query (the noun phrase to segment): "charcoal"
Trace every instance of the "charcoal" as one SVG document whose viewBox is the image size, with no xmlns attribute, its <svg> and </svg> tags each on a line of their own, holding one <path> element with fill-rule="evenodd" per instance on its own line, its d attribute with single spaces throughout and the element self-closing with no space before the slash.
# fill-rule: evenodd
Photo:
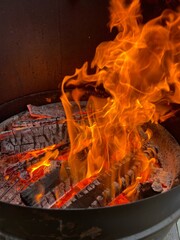
<svg viewBox="0 0 180 240">
<path fill-rule="evenodd" d="M 36 152 L 36 154 L 35 156 L 31 156 L 27 158 L 24 156 L 25 159 L 21 161 L 16 162 L 11 164 L 8 164 L 8 168 L 7 166 L 4 170 L 4 176 L 12 174 L 15 172 L 20 172 L 21 176 L 24 174 L 26 175 L 26 169 L 34 164 L 35 164 L 41 160 L 45 155 L 46 154 L 45 150 L 44 152 L 39 151 L 41 152 Z M 69 150 L 69 144 L 68 142 L 66 143 L 58 144 L 50 150 L 58 150 L 60 155 L 62 155 L 66 150 L 67 152 L 67 146 Z M 9 158 L 7 158 L 6 161 L 9 162 Z M 18 154 L 17 157 L 19 156 Z M 29 154 L 30 156 L 30 153 Z M 23 156 L 22 157 L 23 159 Z"/>
<path fill-rule="evenodd" d="M 53 117 L 51 118 L 57 117 L 64 118 L 65 116 L 65 114 L 63 110 L 62 111 L 62 107 L 61 103 L 51 103 L 53 104 L 49 104 L 40 106 L 36 106 L 30 105 L 32 104 L 27 105 L 29 112 L 32 117 L 37 117 L 38 119 L 38 117 L 42 118 Z"/>
<path fill-rule="evenodd" d="M 63 140 L 63 141 L 67 141 L 66 124 L 58 121 L 54 122 L 51 122 L 47 124 L 38 126 L 33 126 L 30 128 L 20 128 L 18 129 L 0 133 L 0 150 L 1 154 L 15 154 L 23 152 L 31 151 L 32 150 L 44 148 L 54 144 L 57 144 Z"/>
<path fill-rule="evenodd" d="M 22 112 L 18 114 L 11 117 L 0 123 L 0 132 L 5 132 L 12 129 L 12 124 L 16 121 L 20 120 L 25 113 L 26 112 Z"/>
<path fill-rule="evenodd" d="M 30 128 L 44 125 L 48 124 L 55 123 L 58 121 L 62 120 L 63 119 L 58 117 L 56 118 L 41 118 L 37 119 L 35 118 L 34 120 L 34 118 L 22 120 L 17 120 L 13 122 L 12 121 L 12 125 L 11 128 L 15 130 L 17 128 Z"/>
<path fill-rule="evenodd" d="M 139 192 L 138 196 L 139 194 L 138 198 L 141 199 L 143 199 L 156 195 L 160 193 L 159 191 L 154 191 L 154 189 L 152 187 L 152 183 L 148 182 L 144 182 L 146 183 L 141 183 L 139 187 Z"/>
<path fill-rule="evenodd" d="M 36 204 L 37 203 L 37 199 L 36 198 L 38 195 L 42 193 L 42 195 L 40 199 L 38 201 L 40 201 L 44 194 L 46 194 L 52 189 L 60 183 L 60 168 L 57 168 L 53 170 L 38 181 L 30 185 L 23 191 L 20 194 L 21 199 L 24 204 L 28 206 L 32 206 Z"/>
<path fill-rule="evenodd" d="M 53 192 L 51 191 L 50 191 L 46 194 L 46 198 L 49 205 L 51 205 L 55 202 L 56 198 Z"/>
<path fill-rule="evenodd" d="M 149 179 L 145 183 L 141 183 L 139 186 L 139 194 L 138 192 L 139 197 L 137 198 L 141 199 L 149 197 L 168 190 L 171 188 L 172 180 L 173 179 L 172 174 L 169 173 L 161 168 L 154 168 L 151 172 Z"/>
<path fill-rule="evenodd" d="M 101 206 L 103 207 L 105 206 L 113 200 L 111 199 L 115 197 L 118 195 L 135 180 L 134 175 L 138 176 L 137 175 L 138 171 L 135 167 L 136 173 L 132 174 L 132 173 L 128 175 L 126 173 L 124 177 L 120 176 L 116 176 L 119 180 L 119 182 L 115 181 L 111 184 L 112 175 L 120 169 L 119 173 L 124 172 L 124 168 L 127 168 L 122 165 L 127 165 L 131 164 L 131 159 L 127 158 L 125 158 L 125 160 L 121 163 L 117 164 L 111 169 L 110 170 L 103 173 L 93 181 L 87 186 L 81 190 L 81 189 L 78 190 L 76 194 L 65 203 L 62 207 L 63 209 L 80 208 L 88 208 L 88 207 L 92 208 Z M 135 161 L 133 166 L 139 166 L 139 172 L 140 170 L 140 165 L 138 161 Z M 133 171 L 132 168 L 131 171 Z M 131 178 L 132 176 L 133 180 Z"/>
<path fill-rule="evenodd" d="M 94 200 L 95 198 L 95 196 L 101 195 L 104 188 L 103 184 L 98 183 L 98 186 L 96 180 L 96 186 L 94 182 L 93 182 L 86 187 L 85 189 L 81 190 L 79 188 L 79 192 L 71 199 L 65 203 L 62 207 L 63 209 L 76 208 L 85 208 L 89 207 Z"/>
<path fill-rule="evenodd" d="M 32 206 L 35 206 L 41 208 L 51 208 L 55 205 L 57 200 L 60 198 L 61 198 L 69 191 L 71 186 L 70 185 L 70 179 L 68 178 L 63 182 L 61 178 L 60 183 L 52 189 L 51 190 L 51 191 L 44 195 L 40 201 L 40 202 Z"/>
</svg>

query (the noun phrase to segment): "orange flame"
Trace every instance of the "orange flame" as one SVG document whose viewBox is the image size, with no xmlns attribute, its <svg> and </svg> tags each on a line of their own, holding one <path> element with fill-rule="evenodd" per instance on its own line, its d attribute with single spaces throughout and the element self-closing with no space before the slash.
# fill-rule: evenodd
<svg viewBox="0 0 180 240">
<path fill-rule="evenodd" d="M 39 203 L 44 195 L 44 187 L 43 186 L 39 184 L 38 188 L 38 192 L 35 196 L 35 199 L 36 203 Z"/>
<path fill-rule="evenodd" d="M 141 154 L 142 140 L 137 128 L 147 122 L 157 123 L 164 120 L 173 114 L 170 103 L 180 103 L 180 84 L 179 80 L 180 72 L 179 56 L 180 46 L 180 13 L 170 10 L 165 10 L 159 17 L 154 19 L 143 25 L 140 10 L 140 0 L 134 0 L 129 4 L 125 4 L 124 0 L 110 0 L 110 9 L 111 19 L 109 24 L 111 31 L 115 26 L 118 31 L 116 38 L 112 41 L 102 43 L 97 47 L 95 57 L 91 64 L 91 68 L 95 68 L 96 72 L 90 75 L 87 72 L 88 65 L 86 62 L 81 69 L 76 69 L 74 75 L 65 77 L 62 84 L 62 95 L 61 100 L 66 113 L 69 134 L 71 145 L 71 149 L 68 161 L 70 167 L 74 182 L 79 181 L 84 178 L 89 178 L 112 166 L 114 162 L 119 161 L 131 152 L 144 156 L 140 159 L 145 167 L 144 172 L 141 177 L 144 179 L 148 177 L 149 159 Z M 77 122 L 73 117 L 72 106 L 69 100 L 69 93 L 65 93 L 65 87 L 72 84 L 76 87 L 86 85 L 92 86 L 96 90 L 98 86 L 103 85 L 104 89 L 109 93 L 110 97 L 106 98 L 100 98 L 93 96 L 89 97 L 86 109 L 88 117 Z M 82 112 L 80 104 L 81 97 L 85 95 L 83 89 L 76 88 L 72 92 L 71 96 L 78 105 L 80 113 Z M 81 153 L 85 154 L 83 160 L 79 157 Z M 148 137 L 151 138 L 152 133 L 147 132 Z"/>
<path fill-rule="evenodd" d="M 49 151 L 45 153 L 44 157 L 41 158 L 41 160 L 34 164 L 30 167 L 28 169 L 28 173 L 29 171 L 32 175 L 33 173 L 33 172 L 42 167 L 49 167 L 51 164 L 50 159 L 56 159 L 58 157 L 59 153 L 60 152 L 56 149 L 57 150 L 51 151 L 49 149 Z"/>
</svg>

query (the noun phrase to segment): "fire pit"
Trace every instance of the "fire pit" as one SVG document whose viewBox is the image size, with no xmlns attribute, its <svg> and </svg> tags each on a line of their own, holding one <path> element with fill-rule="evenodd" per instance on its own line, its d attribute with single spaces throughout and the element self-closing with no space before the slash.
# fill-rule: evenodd
<svg viewBox="0 0 180 240">
<path fill-rule="evenodd" d="M 180 215 L 180 193 L 179 189 L 180 175 L 180 147 L 178 143 L 166 129 L 158 123 L 171 117 L 178 111 L 179 97 L 178 67 L 178 32 L 179 12 L 171 10 L 165 10 L 160 16 L 144 24 L 141 19 L 139 0 L 121 2 L 113 0 L 110 3 L 110 29 L 117 28 L 117 37 L 112 41 L 100 44 L 97 48 L 90 73 L 87 62 L 71 76 L 66 76 L 61 85 L 61 102 L 57 101 L 58 96 L 54 93 L 42 93 L 20 98 L 2 105 L 1 109 L 6 108 L 0 128 L 0 151 L 1 155 L 0 164 L 0 230 L 5 236 L 23 239 L 155 239 L 162 239 Z M 11 217 L 15 216 L 16 224 Z M 27 105 L 28 111 L 23 107 Z"/>
<path fill-rule="evenodd" d="M 71 239 L 94 239 L 116 239 L 124 237 L 128 237 L 128 239 L 134 238 L 135 235 L 137 238 L 149 236 L 150 240 L 152 235 L 156 235 L 160 239 L 162 239 L 179 216 L 179 199 L 180 195 L 179 186 L 171 190 L 146 199 L 131 203 L 112 207 L 89 209 L 64 210 L 35 208 L 37 207 L 30 208 L 1 202 L 0 206 L 1 216 L 1 231 L 8 235 L 25 239 L 31 238 L 38 239 L 45 239 L 49 238 L 56 239 L 59 237 L 66 239 L 68 237 Z M 44 97 L 39 97 L 40 93 L 34 98 L 34 95 L 27 98 L 33 103 L 33 99 L 39 99 L 39 104 L 36 102 L 39 106 L 44 103 Z M 177 144 L 173 138 L 169 134 L 171 145 L 168 144 L 169 148 L 173 148 L 173 153 L 177 154 L 174 148 Z M 12 104 L 15 111 L 22 108 L 12 102 L 10 102 L 7 109 L 12 109 Z M 16 215 L 16 221 L 11 217 Z M 104 222 L 104 216 L 109 220 Z M 145 216 L 149 216 L 145 221 L 143 220 Z M 86 216 L 87 221 L 83 221 Z M 138 215 L 139 221 L 136 221 Z M 121 231 L 118 230 L 121 225 Z M 26 100 L 21 103 L 23 105 Z M 156 213 L 158 210 L 158 216 Z M 129 223 L 131 226 L 129 229 Z M 7 115 L 9 114 L 7 110 Z"/>
<path fill-rule="evenodd" d="M 12 117 L 1 123 L 1 160 L 0 171 L 1 175 L 0 192 L 0 200 L 9 203 L 45 208 L 94 208 L 125 203 L 152 196 L 166 191 L 179 184 L 180 164 L 179 156 L 180 150 L 179 144 L 175 140 L 162 126 L 153 124 L 147 124 L 138 129 L 143 140 L 143 158 L 140 153 L 132 153 L 124 157 L 123 159 L 112 164 L 110 168 L 91 177 L 81 179 L 75 183 L 68 163 L 68 159 L 70 152 L 70 145 L 67 130 L 66 120 L 62 105 L 59 103 L 47 104 L 49 105 L 38 106 L 28 105 L 28 111 L 19 114 Z M 82 121 L 88 117 L 85 111 L 81 114 L 77 112 L 78 108 L 74 102 L 74 118 L 78 121 Z M 84 149 L 78 153 L 78 157 L 83 163 L 87 154 L 87 149 Z M 149 159 L 149 163 L 142 167 L 144 158 Z M 81 102 L 81 107 L 85 109 L 87 102 Z M 152 138 L 148 140 L 148 132 L 153 134 Z M 142 175 L 149 175 L 146 178 Z M 137 181 L 137 177 L 141 178 Z"/>
</svg>

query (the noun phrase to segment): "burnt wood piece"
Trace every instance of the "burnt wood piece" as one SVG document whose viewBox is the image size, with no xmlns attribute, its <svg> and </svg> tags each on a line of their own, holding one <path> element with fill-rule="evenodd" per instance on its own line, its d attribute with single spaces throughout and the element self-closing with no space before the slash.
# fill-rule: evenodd
<svg viewBox="0 0 180 240">
<path fill-rule="evenodd" d="M 25 169 L 35 163 L 40 161 L 41 160 L 41 156 L 42 158 L 47 150 L 48 152 L 48 149 L 46 149 L 46 151 L 43 148 L 42 150 L 38 150 L 26 153 L 20 153 L 12 155 L 5 155 L 1 157 L 0 164 L 0 176 L 2 175 L 3 177 L 10 174 L 13 174 L 14 171 L 17 171 Z M 49 150 L 50 149 L 51 151 L 57 149 L 59 152 L 60 159 L 58 158 L 60 161 L 62 155 L 64 160 L 64 153 L 66 156 L 69 151 L 70 143 L 68 142 L 62 142 L 58 144 L 54 146 L 50 146 Z"/>
<path fill-rule="evenodd" d="M 128 159 L 124 162 L 117 164 L 111 169 L 110 170 L 103 173 L 96 179 L 86 187 L 81 190 L 81 189 L 61 207 L 62 209 L 79 208 L 86 208 L 103 207 L 105 206 L 112 201 L 112 199 L 119 195 L 119 194 L 131 184 L 135 181 L 136 177 L 140 171 L 141 167 L 141 162 L 137 160 L 133 161 Z M 124 171 L 128 166 L 128 164 L 131 170 L 129 170 L 126 174 Z"/>
<path fill-rule="evenodd" d="M 12 129 L 12 124 L 17 121 L 19 121 L 22 117 L 23 116 L 26 114 L 27 114 L 27 112 L 25 113 L 26 112 L 22 112 L 9 118 L 0 123 L 0 132 L 2 132 L 7 131 Z"/>
<path fill-rule="evenodd" d="M 54 103 L 40 106 L 36 106 L 29 104 L 28 103 L 27 107 L 31 116 L 37 118 L 57 118 L 64 119 L 65 117 L 65 113 L 62 105 L 61 102 L 56 102 L 58 103 Z M 71 102 L 73 112 L 75 113 L 80 110 L 79 109 L 79 108 L 75 102 Z M 81 107 L 84 109 L 87 103 L 85 101 L 81 101 Z"/>
<path fill-rule="evenodd" d="M 33 117 L 42 117 L 34 119 L 27 112 L 21 113 L 0 124 L 1 129 L 5 130 L 0 133 L 0 154 L 3 155 L 20 153 L 33 150 L 38 149 L 44 148 L 50 145 L 56 144 L 63 140 L 66 141 L 68 137 L 67 129 L 65 119 L 65 114 L 61 103 L 56 103 L 40 106 L 36 106 L 28 105 L 28 106 Z M 71 102 L 75 120 L 78 121 L 83 117 L 79 111 L 79 107 L 73 102 Z M 86 103 L 85 101 L 82 101 L 82 110 L 85 109 Z"/>
<path fill-rule="evenodd" d="M 6 168 L 5 168 L 4 172 L 4 176 L 10 175 L 14 173 L 17 173 L 21 171 L 25 170 L 29 167 L 38 162 L 42 159 L 41 158 L 45 156 L 45 152 L 40 154 L 36 157 L 32 157 L 23 161 L 20 161 L 10 165 Z"/>
<path fill-rule="evenodd" d="M 173 178 L 172 174 L 165 171 L 161 168 L 154 168 L 151 173 L 150 177 L 149 178 L 146 182 L 142 183 L 139 184 L 138 189 L 138 198 L 141 199 L 147 198 L 154 195 L 164 192 L 170 189 L 172 184 Z"/>
<path fill-rule="evenodd" d="M 47 122 L 39 126 L 34 126 L 26 128 L 19 128 L 15 130 L 7 131 L 0 133 L 0 151 L 2 155 L 5 154 L 12 154 L 29 151 L 37 149 L 45 148 L 46 147 L 55 144 L 57 144 L 63 140 L 67 141 L 67 130 L 66 123 L 61 122 L 58 118 L 58 120 Z"/>
<path fill-rule="evenodd" d="M 143 199 L 156 195 L 160 193 L 160 191 L 154 191 L 152 187 L 152 183 L 148 182 L 144 182 L 146 183 L 141 183 L 139 187 L 139 199 Z"/>
<path fill-rule="evenodd" d="M 38 119 L 34 118 L 26 119 L 23 120 L 23 119 L 16 121 L 12 122 L 12 129 L 16 130 L 18 128 L 30 128 L 39 126 L 53 123 L 59 121 L 60 121 L 65 118 L 53 117 L 55 118 L 36 118 Z"/>
<path fill-rule="evenodd" d="M 63 111 L 62 104 L 60 103 L 51 103 L 53 104 L 49 104 L 40 106 L 36 106 L 29 104 L 27 106 L 28 109 L 30 114 L 32 117 L 41 118 L 58 118 L 64 118 L 65 116 L 64 109 Z"/>
<path fill-rule="evenodd" d="M 61 178 L 60 184 L 59 184 L 52 189 L 51 191 L 44 195 L 40 202 L 34 205 L 34 206 L 42 208 L 52 208 L 58 199 L 63 197 L 66 193 L 70 191 L 71 187 L 71 182 L 70 178 L 68 178 L 63 181 Z"/>
<path fill-rule="evenodd" d="M 28 206 L 32 206 L 40 202 L 44 194 L 46 194 L 52 189 L 60 183 L 60 168 L 56 168 L 51 171 L 51 172 L 47 174 L 42 178 L 38 181 L 30 185 L 23 191 L 20 194 L 21 199 L 24 204 Z"/>
<path fill-rule="evenodd" d="M 41 161 L 42 157 L 44 157 L 46 153 L 46 151 L 37 153 L 37 151 L 36 156 L 32 156 L 21 161 L 18 161 L 13 164 L 8 164 L 8 167 L 5 168 L 3 174 L 5 176 L 10 175 L 16 172 L 16 173 L 21 172 L 23 173 L 25 170 L 34 164 L 39 163 L 37 162 Z M 70 143 L 69 142 L 65 143 L 59 144 L 49 150 L 51 150 L 55 151 L 57 149 L 59 151 L 59 155 L 61 155 L 67 151 L 69 150 Z M 5 160 L 8 161 L 8 160 L 9 159 Z"/>
</svg>

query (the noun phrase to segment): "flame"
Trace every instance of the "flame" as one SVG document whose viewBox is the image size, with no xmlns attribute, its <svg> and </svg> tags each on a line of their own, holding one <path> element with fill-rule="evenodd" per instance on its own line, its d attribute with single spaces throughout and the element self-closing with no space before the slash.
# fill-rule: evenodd
<svg viewBox="0 0 180 240">
<path fill-rule="evenodd" d="M 51 164 L 50 159 L 56 159 L 58 157 L 59 153 L 59 152 L 57 149 L 53 151 L 48 150 L 50 151 L 46 152 L 44 156 L 42 157 L 41 157 L 40 161 L 39 161 L 31 166 L 31 167 L 28 168 L 28 172 L 32 175 L 34 171 L 35 171 L 42 167 L 49 167 Z"/>
<path fill-rule="evenodd" d="M 38 186 L 38 193 L 35 195 L 35 199 L 36 203 L 39 203 L 44 195 L 45 189 L 44 191 L 44 187 L 40 184 Z"/>
<path fill-rule="evenodd" d="M 158 17 L 143 24 L 139 0 L 133 0 L 128 4 L 123 0 L 110 0 L 110 21 L 109 26 L 111 31 L 115 26 L 119 32 L 113 41 L 103 42 L 97 47 L 95 56 L 91 64 L 91 68 L 95 69 L 95 74 L 87 74 L 88 66 L 87 61 L 80 69 L 76 69 L 74 75 L 65 77 L 62 84 L 62 93 L 61 100 L 66 113 L 68 130 L 71 144 L 71 148 L 68 160 L 73 180 L 75 183 L 85 178 L 89 178 L 95 176 L 103 171 L 112 167 L 115 162 L 119 162 L 130 153 L 137 153 L 143 166 L 141 175 L 137 178 L 132 188 L 127 190 L 131 193 L 141 178 L 144 182 L 148 176 L 151 164 L 156 162 L 149 159 L 142 153 L 142 139 L 137 128 L 147 122 L 157 123 L 166 119 L 175 114 L 171 109 L 171 103 L 180 103 L 180 65 L 179 61 L 180 51 L 180 15 L 178 11 L 166 10 Z M 103 86 L 104 90 L 110 95 L 106 98 L 102 98 L 94 96 L 90 96 L 86 107 L 87 119 L 83 119 L 83 110 L 80 103 L 81 98 L 87 94 L 84 89 L 78 86 L 91 86 L 96 92 L 99 86 Z M 82 118 L 78 121 L 74 119 L 72 107 L 69 99 L 73 99 L 77 105 Z M 66 86 L 75 86 L 71 93 L 65 91 Z M 148 130 L 147 135 L 150 140 L 152 133 Z"/>
<path fill-rule="evenodd" d="M 108 204 L 109 206 L 118 205 L 125 204 L 129 203 L 129 201 L 124 194 L 119 194 L 121 195 L 117 195 L 119 196 L 117 197 L 112 201 Z"/>
</svg>

